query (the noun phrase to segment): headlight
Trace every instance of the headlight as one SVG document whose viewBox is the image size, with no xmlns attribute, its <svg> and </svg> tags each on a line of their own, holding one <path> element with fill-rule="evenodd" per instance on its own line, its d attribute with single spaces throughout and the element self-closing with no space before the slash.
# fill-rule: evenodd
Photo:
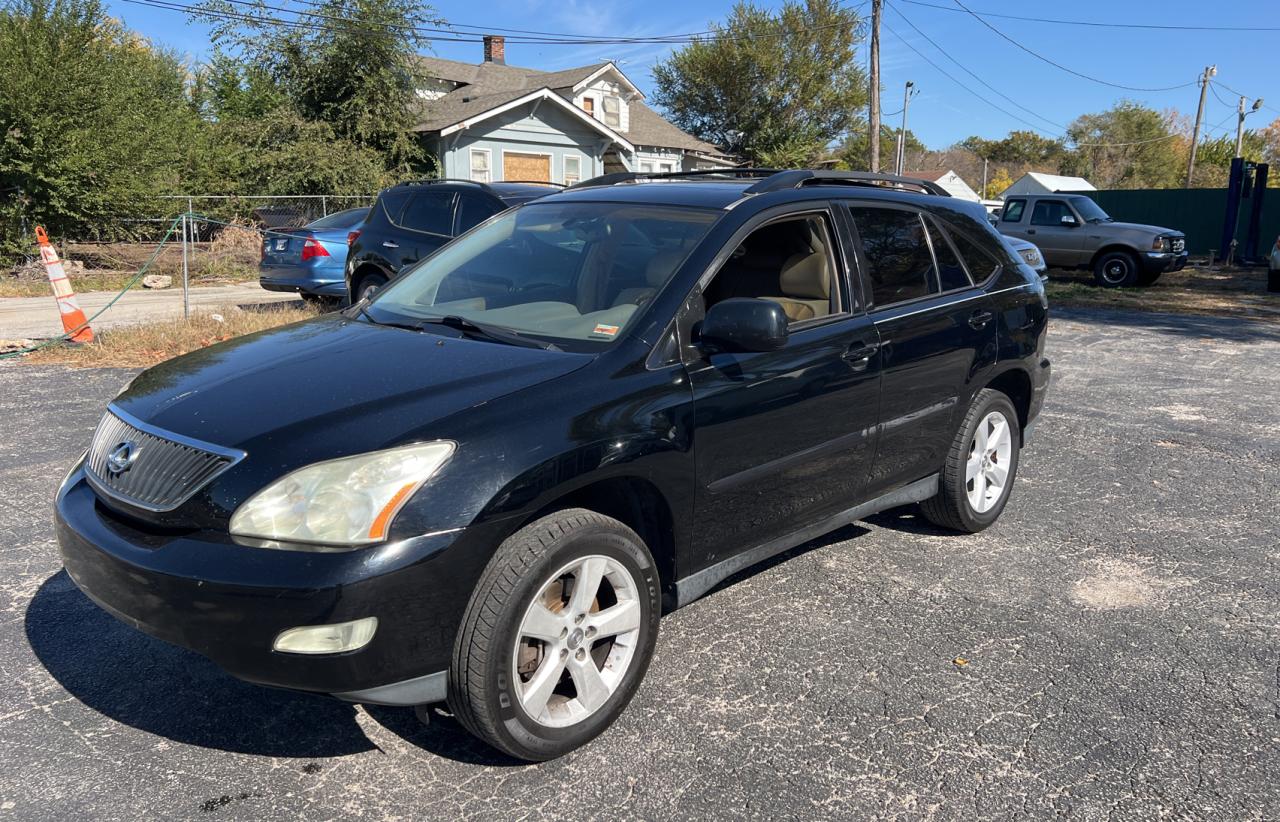
<svg viewBox="0 0 1280 822">
<path fill-rule="evenodd" d="M 1157 251 L 1167 251 L 1171 248 L 1172 242 L 1171 238 L 1163 237 L 1158 237 L 1153 240 L 1152 250 Z"/>
<path fill-rule="evenodd" d="M 1038 251 L 1033 249 L 1028 249 L 1021 252 L 1025 262 L 1033 266 L 1038 265 L 1040 261 L 1040 256 Z"/>
<path fill-rule="evenodd" d="M 292 472 L 262 489 L 237 509 L 230 522 L 231 534 L 269 540 L 348 546 L 371 544 L 384 539 L 396 514 L 413 493 L 442 467 L 456 447 L 452 442 L 442 441 L 401 447 L 318 463 Z"/>
</svg>

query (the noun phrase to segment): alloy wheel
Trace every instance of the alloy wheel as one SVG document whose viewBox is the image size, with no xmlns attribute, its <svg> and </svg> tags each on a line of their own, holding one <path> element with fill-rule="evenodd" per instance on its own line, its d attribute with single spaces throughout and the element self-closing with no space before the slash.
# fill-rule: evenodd
<svg viewBox="0 0 1280 822">
<path fill-rule="evenodd" d="M 565 727 L 580 722 L 600 710 L 619 687 L 634 659 L 639 640 L 642 612 L 637 581 L 621 563 L 607 556 L 593 555 L 575 559 L 543 582 L 521 621 L 512 658 L 512 670 L 517 698 L 525 713 L 534 721 L 548 727 Z"/>
<path fill-rule="evenodd" d="M 970 444 L 966 466 L 966 490 L 969 503 L 975 512 L 984 513 L 992 509 L 1003 497 L 1008 479 L 1013 447 L 1011 428 L 1004 414 L 998 411 L 992 411 L 983 417 L 976 430 Z"/>
<path fill-rule="evenodd" d="M 1107 282 L 1116 284 L 1124 282 L 1129 273 L 1129 263 L 1123 259 L 1115 258 L 1106 263 L 1103 268 L 1103 277 Z"/>
</svg>

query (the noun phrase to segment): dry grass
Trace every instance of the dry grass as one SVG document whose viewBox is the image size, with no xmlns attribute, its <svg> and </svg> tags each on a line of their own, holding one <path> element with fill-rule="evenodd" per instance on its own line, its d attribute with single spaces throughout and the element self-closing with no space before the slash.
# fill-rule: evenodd
<svg viewBox="0 0 1280 822">
<path fill-rule="evenodd" d="M 261 243 L 259 231 L 243 226 L 229 226 L 218 233 L 211 241 L 195 243 L 189 248 L 188 269 L 191 284 L 203 286 L 257 280 Z M 119 291 L 155 253 L 158 243 L 69 243 L 57 250 L 67 259 L 84 262 L 84 272 L 70 272 L 73 287 L 77 293 L 93 291 Z M 36 276 L 20 277 L 10 273 L 0 274 L 0 297 L 36 297 L 51 296 L 51 288 L 41 269 L 34 269 Z M 181 287 L 182 255 L 181 243 L 164 246 L 146 273 L 168 275 L 174 277 L 174 287 Z"/>
<path fill-rule="evenodd" d="M 175 319 L 108 330 L 100 333 L 93 343 L 78 346 L 66 345 L 51 346 L 32 353 L 23 358 L 25 362 L 36 364 L 58 363 L 79 367 L 146 367 L 185 353 L 246 334 L 315 317 L 321 312 L 313 308 L 290 303 L 286 304 L 268 304 L 249 310 L 229 306 L 194 314 L 190 320 Z"/>
<path fill-rule="evenodd" d="M 1266 292 L 1267 274 L 1265 269 L 1214 269 L 1191 267 L 1179 272 L 1165 273 L 1153 286 L 1142 288 L 1111 289 L 1096 286 L 1090 272 L 1051 270 L 1046 289 L 1052 306 L 1106 308 L 1227 317 L 1267 321 L 1280 323 L 1280 294 Z"/>
</svg>

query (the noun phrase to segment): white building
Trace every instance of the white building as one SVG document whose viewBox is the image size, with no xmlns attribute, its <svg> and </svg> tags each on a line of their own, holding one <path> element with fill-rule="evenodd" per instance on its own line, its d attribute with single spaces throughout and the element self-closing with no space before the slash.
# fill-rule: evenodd
<svg viewBox="0 0 1280 822">
<path fill-rule="evenodd" d="M 998 195 L 1001 200 L 1013 195 L 1038 194 L 1048 194 L 1060 192 L 1093 191 L 1097 189 L 1085 179 L 1080 177 L 1066 176 L 1029 171 Z"/>
<path fill-rule="evenodd" d="M 955 171 L 949 170 L 919 171 L 904 172 L 903 176 L 930 181 L 935 183 L 945 190 L 953 197 L 979 203 L 980 197 Z"/>
</svg>

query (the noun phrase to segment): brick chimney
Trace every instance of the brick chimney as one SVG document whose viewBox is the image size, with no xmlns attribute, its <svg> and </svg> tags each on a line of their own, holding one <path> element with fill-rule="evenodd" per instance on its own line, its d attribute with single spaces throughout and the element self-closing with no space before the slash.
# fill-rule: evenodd
<svg viewBox="0 0 1280 822">
<path fill-rule="evenodd" d="M 484 61 L 499 64 L 505 64 L 505 37 L 497 35 L 483 35 Z"/>
</svg>

